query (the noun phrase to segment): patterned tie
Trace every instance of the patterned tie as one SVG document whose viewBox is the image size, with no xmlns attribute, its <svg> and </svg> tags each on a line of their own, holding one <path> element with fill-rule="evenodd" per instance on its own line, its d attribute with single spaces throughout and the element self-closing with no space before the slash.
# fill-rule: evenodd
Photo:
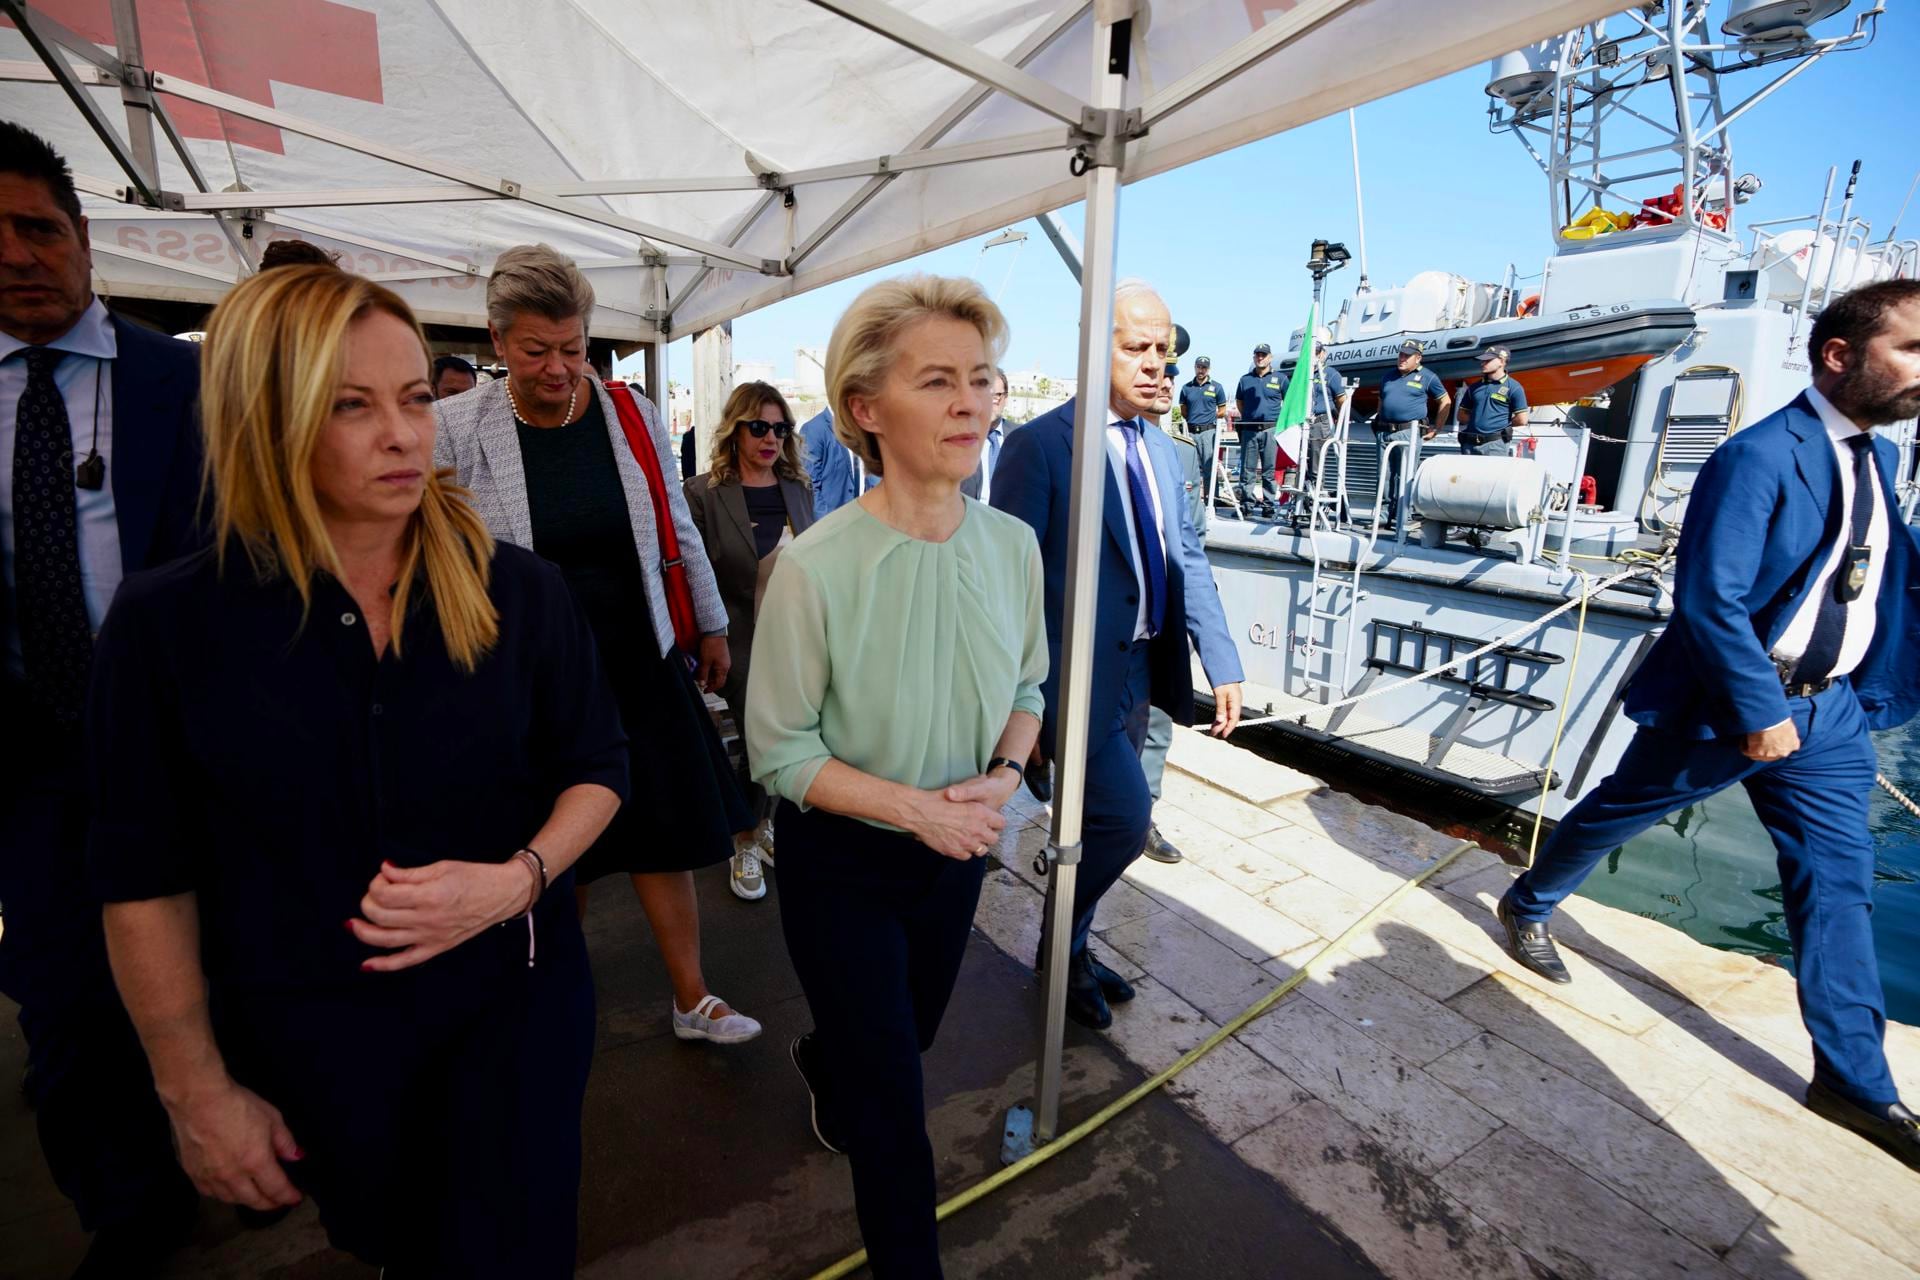
<svg viewBox="0 0 1920 1280">
<path fill-rule="evenodd" d="M 1125 463 L 1137 542 L 1146 581 L 1148 636 L 1157 636 L 1164 625 L 1167 588 L 1165 553 L 1141 448 L 1141 429 L 1137 419 L 1119 422 L 1125 446 Z"/>
<path fill-rule="evenodd" d="M 1814 626 L 1805 652 L 1796 664 L 1793 678 L 1796 683 L 1812 683 L 1828 678 L 1839 658 L 1845 631 L 1847 604 L 1839 594 L 1849 567 L 1844 557 L 1831 582 L 1831 588 L 1819 600 Z M 1845 440 L 1854 452 L 1854 487 L 1845 547 L 1866 545 L 1873 509 L 1872 485 L 1876 482 L 1868 464 L 1871 435 L 1861 432 Z"/>
<path fill-rule="evenodd" d="M 77 728 L 84 705 L 93 642 L 79 562 L 73 454 L 70 427 L 64 400 L 54 380 L 54 369 L 66 353 L 41 346 L 24 349 L 29 378 L 18 403 L 13 465 L 13 495 L 15 598 L 28 688 L 59 725 Z"/>
</svg>

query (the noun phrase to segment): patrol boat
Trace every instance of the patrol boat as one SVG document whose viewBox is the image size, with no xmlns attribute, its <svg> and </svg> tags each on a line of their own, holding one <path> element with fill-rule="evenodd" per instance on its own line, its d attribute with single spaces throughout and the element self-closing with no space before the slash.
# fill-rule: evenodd
<svg viewBox="0 0 1920 1280">
<path fill-rule="evenodd" d="M 1207 550 L 1248 669 L 1247 715 L 1308 749 L 1400 785 L 1413 778 L 1443 792 L 1427 799 L 1558 816 L 1613 767 L 1633 730 L 1620 712 L 1626 684 L 1671 613 L 1672 557 L 1693 479 L 1719 441 L 1795 397 L 1808 383 L 1807 331 L 1825 300 L 1862 283 L 1920 272 L 1920 241 L 1881 237 L 1852 212 L 1857 163 L 1836 208 L 1834 171 L 1815 214 L 1736 227 L 1738 210 L 1760 181 L 1731 167 L 1730 126 L 1811 62 L 1867 48 L 1885 17 L 1882 6 L 1847 16 L 1848 0 L 1671 0 L 1633 10 L 1495 60 L 1487 84 L 1491 125 L 1524 144 L 1547 178 L 1554 242 L 1537 294 L 1520 296 L 1513 269 L 1496 285 L 1430 271 L 1397 288 L 1357 293 L 1328 326 L 1329 363 L 1369 396 L 1407 338 L 1456 395 L 1487 346 L 1502 345 L 1534 408 L 1509 457 L 1461 457 L 1451 431 L 1405 449 L 1408 521 L 1385 527 L 1382 470 L 1367 416 L 1376 407 L 1358 394 L 1323 449 L 1316 488 L 1296 494 L 1296 524 L 1246 520 L 1232 503 L 1229 462 L 1217 467 Z M 1903 451 L 1896 491 L 1909 521 L 1916 505 L 1913 422 L 1883 430 Z M 1722 99 L 1722 81 L 1748 82 L 1736 105 Z"/>
</svg>

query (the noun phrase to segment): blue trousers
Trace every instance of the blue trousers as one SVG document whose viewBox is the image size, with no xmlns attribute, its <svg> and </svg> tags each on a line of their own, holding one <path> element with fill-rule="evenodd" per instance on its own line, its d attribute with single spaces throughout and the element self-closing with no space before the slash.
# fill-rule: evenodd
<svg viewBox="0 0 1920 1280">
<path fill-rule="evenodd" d="M 1077 956 L 1085 950 L 1098 903 L 1143 850 L 1150 822 L 1152 801 L 1140 759 L 1151 713 L 1147 642 L 1137 642 L 1132 648 L 1127 676 L 1118 706 L 1110 710 L 1103 726 L 1098 718 L 1090 726 L 1089 755 L 1083 807 L 1082 858 L 1075 884 L 1071 954 Z"/>
<path fill-rule="evenodd" d="M 1693 740 L 1641 727 L 1614 773 L 1569 811 L 1531 869 L 1517 879 L 1506 897 L 1511 913 L 1521 921 L 1544 921 L 1604 857 L 1673 811 L 1697 803 L 1736 782 L 1743 785 L 1776 847 L 1802 1017 L 1812 1038 L 1816 1078 L 1843 1095 L 1870 1105 L 1899 1100 L 1883 1051 L 1885 1013 L 1871 929 L 1874 849 L 1866 818 L 1877 765 L 1864 715 L 1850 685 L 1843 679 L 1819 695 L 1789 702 L 1802 747 L 1789 757 L 1768 764 L 1747 759 L 1734 739 Z"/>
<path fill-rule="evenodd" d="M 1148 727 L 1140 753 L 1140 758 L 1144 777 L 1151 800 L 1157 801 L 1161 798 L 1167 759 L 1172 739 L 1173 723 L 1169 714 L 1156 707 L 1151 707 L 1149 711 Z"/>
</svg>

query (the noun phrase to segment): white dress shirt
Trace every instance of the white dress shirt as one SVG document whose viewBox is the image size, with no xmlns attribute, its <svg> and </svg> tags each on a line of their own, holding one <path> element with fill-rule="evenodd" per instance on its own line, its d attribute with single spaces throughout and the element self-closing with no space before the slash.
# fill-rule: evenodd
<svg viewBox="0 0 1920 1280">
<path fill-rule="evenodd" d="M 1833 451 L 1839 478 L 1837 498 L 1839 534 L 1795 612 L 1793 618 L 1772 649 L 1772 657 L 1788 663 L 1802 656 L 1810 643 L 1821 599 L 1832 591 L 1834 577 L 1842 565 L 1850 542 L 1855 456 L 1847 440 L 1869 433 L 1839 412 L 1823 394 L 1810 386 L 1806 393 L 1826 429 Z M 1873 637 L 1877 619 L 1877 599 L 1890 545 L 1889 519 L 1872 444 L 1867 445 L 1868 471 L 1874 480 L 1867 543 L 1871 551 L 1865 585 L 1859 596 L 1845 606 L 1844 630 L 1838 658 L 1830 675 L 1835 678 L 1851 673 L 1863 659 Z"/>
<path fill-rule="evenodd" d="M 1138 537 L 1131 534 L 1134 529 L 1133 507 L 1126 467 L 1126 442 L 1120 419 L 1110 423 L 1106 433 L 1109 461 L 1119 492 L 1124 522 L 1130 533 L 1127 544 L 1138 586 L 1137 596 L 1139 601 L 1134 640 L 1144 640 L 1150 637 L 1147 578 L 1141 558 Z M 1141 430 L 1138 444 L 1149 490 L 1156 509 L 1156 520 L 1164 555 L 1167 547 L 1167 524 L 1164 505 L 1144 434 Z M 1133 420 L 1137 429 L 1139 420 Z"/>
<path fill-rule="evenodd" d="M 108 464 L 107 482 L 99 491 L 75 488 L 78 552 L 82 583 L 90 623 L 96 633 L 124 573 L 112 489 L 112 394 L 111 363 L 118 351 L 108 309 L 95 297 L 72 328 L 45 346 L 71 353 L 54 368 L 54 381 L 66 405 L 76 465 L 93 447 Z M 0 331 L 0 567 L 9 590 L 14 588 L 13 467 L 19 401 L 26 387 L 28 373 L 25 357 L 16 354 L 31 345 Z M 6 666 L 17 676 L 25 673 L 17 620 L 9 619 L 4 637 Z"/>
</svg>

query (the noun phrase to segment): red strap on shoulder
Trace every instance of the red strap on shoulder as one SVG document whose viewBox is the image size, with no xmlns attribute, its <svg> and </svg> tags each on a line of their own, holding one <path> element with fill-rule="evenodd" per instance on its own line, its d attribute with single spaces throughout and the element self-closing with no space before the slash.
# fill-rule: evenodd
<svg viewBox="0 0 1920 1280">
<path fill-rule="evenodd" d="M 623 433 L 648 482 L 663 562 L 673 564 L 680 560 L 678 537 L 665 490 L 665 481 L 651 436 L 637 402 L 624 381 L 604 382 L 614 403 Z"/>
</svg>

